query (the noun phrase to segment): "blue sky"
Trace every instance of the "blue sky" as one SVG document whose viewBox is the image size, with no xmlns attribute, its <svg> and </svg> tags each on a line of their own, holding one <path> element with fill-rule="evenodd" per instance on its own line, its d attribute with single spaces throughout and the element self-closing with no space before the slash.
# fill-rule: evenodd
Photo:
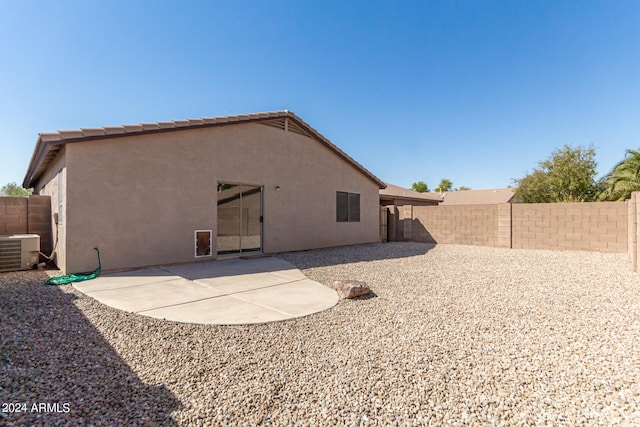
<svg viewBox="0 0 640 427">
<path fill-rule="evenodd" d="M 421 179 L 434 189 L 442 177 L 475 189 L 506 187 L 564 144 L 595 146 L 601 175 L 624 157 L 625 149 L 640 148 L 640 2 L 636 1 L 327 1 L 57 1 L 1 0 L 0 7 L 0 184 L 22 181 L 39 132 L 287 109 L 291 110 L 383 180 L 406 187 Z"/>
</svg>

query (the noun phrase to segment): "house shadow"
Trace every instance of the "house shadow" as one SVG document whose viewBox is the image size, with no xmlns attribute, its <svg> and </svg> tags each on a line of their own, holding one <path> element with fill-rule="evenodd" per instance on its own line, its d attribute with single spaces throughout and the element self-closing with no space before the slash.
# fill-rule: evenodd
<svg viewBox="0 0 640 427">
<path fill-rule="evenodd" d="M 303 269 L 322 267 L 334 265 L 404 258 L 423 255 L 435 247 L 434 243 L 407 241 L 400 242 L 392 241 L 392 242 L 368 244 L 309 250 L 305 251 L 291 252 L 278 254 L 278 257 L 282 258 L 292 263 L 297 267 Z"/>
<path fill-rule="evenodd" d="M 405 226 L 400 228 L 412 231 L 406 234 L 400 233 L 395 236 L 396 241 L 325 248 L 288 252 L 264 254 L 260 252 L 250 252 L 227 257 L 220 259 L 117 271 L 104 271 L 103 275 L 113 278 L 122 277 L 165 277 L 169 275 L 176 275 L 191 280 L 195 280 L 263 273 L 275 273 L 291 269 L 291 263 L 297 268 L 311 268 L 342 264 L 393 259 L 424 255 L 435 246 L 436 241 L 418 219 L 408 219 L 398 222 L 401 226 L 410 220 L 410 229 Z"/>
<path fill-rule="evenodd" d="M 410 236 L 408 236 L 408 240 L 415 242 L 429 243 L 434 245 L 438 243 L 436 239 L 429 231 L 419 219 L 404 219 L 403 221 L 408 223 L 410 226 Z"/>
<path fill-rule="evenodd" d="M 134 372 L 111 345 L 75 305 L 76 296 L 57 287 L 43 284 L 49 276 L 40 271 L 15 273 L 0 273 L 0 403 L 21 403 L 10 411 L 0 413 L 0 425 L 151 425 L 178 426 L 170 413 L 182 407 L 181 402 L 166 387 L 146 384 Z"/>
</svg>

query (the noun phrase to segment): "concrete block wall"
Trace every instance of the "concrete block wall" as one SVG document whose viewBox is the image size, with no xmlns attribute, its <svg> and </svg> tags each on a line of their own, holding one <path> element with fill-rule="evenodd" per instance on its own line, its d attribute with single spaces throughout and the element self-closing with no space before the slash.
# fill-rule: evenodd
<svg viewBox="0 0 640 427">
<path fill-rule="evenodd" d="M 634 199 L 635 210 L 631 211 L 626 202 L 609 202 L 542 204 L 455 205 L 449 206 L 400 206 L 394 208 L 398 214 L 390 227 L 396 230 L 396 234 L 390 234 L 390 240 L 409 240 L 436 243 L 460 244 L 529 249 L 572 250 L 579 250 L 624 253 L 631 247 L 636 248 L 635 259 L 640 251 L 638 247 L 637 230 L 632 233 L 628 226 L 632 218 L 640 225 L 640 195 Z"/>
<path fill-rule="evenodd" d="M 634 265 L 634 271 L 640 271 L 640 238 L 637 237 L 640 232 L 640 192 L 636 192 L 631 194 L 635 195 L 634 196 L 634 203 L 628 203 L 633 206 L 631 208 L 633 211 L 633 216 L 632 221 L 629 226 L 634 234 L 633 241 L 633 246 L 632 250 L 633 256 L 632 262 Z"/>
<path fill-rule="evenodd" d="M 497 224 L 498 232 L 497 230 L 498 237 L 497 246 L 500 247 L 512 248 L 512 205 L 509 203 L 505 203 L 497 205 L 498 209 L 498 219 L 497 217 L 498 225 Z"/>
<path fill-rule="evenodd" d="M 512 248 L 564 250 L 580 250 L 604 252 L 626 252 L 628 243 L 628 209 L 625 202 L 592 202 L 584 203 L 512 204 Z"/>
<path fill-rule="evenodd" d="M 28 197 L 0 197 L 0 235 L 23 234 L 36 234 L 40 235 L 41 252 L 49 254 L 52 249 L 52 245 L 51 204 L 49 196 L 32 195 Z"/>
<path fill-rule="evenodd" d="M 24 197 L 0 197 L 0 235 L 17 234 L 26 233 L 27 225 L 27 208 L 28 198 Z"/>
<path fill-rule="evenodd" d="M 633 192 L 629 201 L 627 201 L 628 235 L 628 254 L 632 264 L 633 271 L 638 272 L 639 270 L 640 240 L 637 235 L 640 233 L 640 192 Z"/>
<path fill-rule="evenodd" d="M 439 243 L 462 244 L 488 246 L 498 246 L 502 243 L 499 227 L 499 216 L 506 213 L 499 210 L 499 205 L 456 205 L 448 206 L 414 206 L 412 221 L 405 221 L 405 227 L 410 223 L 412 239 L 408 239 L 405 230 L 405 240 L 412 240 Z"/>
</svg>

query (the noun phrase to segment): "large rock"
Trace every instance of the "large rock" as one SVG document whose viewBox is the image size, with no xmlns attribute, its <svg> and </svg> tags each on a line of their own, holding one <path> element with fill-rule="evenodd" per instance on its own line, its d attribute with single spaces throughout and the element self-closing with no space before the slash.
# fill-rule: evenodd
<svg viewBox="0 0 640 427">
<path fill-rule="evenodd" d="M 363 281 L 351 280 L 339 280 L 334 282 L 332 287 L 336 290 L 340 298 L 344 299 L 357 297 L 367 295 L 371 292 L 369 285 Z"/>
</svg>

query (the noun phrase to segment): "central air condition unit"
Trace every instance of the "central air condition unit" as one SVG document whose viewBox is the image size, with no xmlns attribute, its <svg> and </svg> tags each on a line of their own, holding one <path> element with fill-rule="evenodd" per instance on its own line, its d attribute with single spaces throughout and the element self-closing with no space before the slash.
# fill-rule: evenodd
<svg viewBox="0 0 640 427">
<path fill-rule="evenodd" d="M 0 272 L 7 271 L 25 270 L 32 268 L 39 262 L 40 236 L 36 234 L 19 234 L 17 235 L 0 236 Z"/>
</svg>

